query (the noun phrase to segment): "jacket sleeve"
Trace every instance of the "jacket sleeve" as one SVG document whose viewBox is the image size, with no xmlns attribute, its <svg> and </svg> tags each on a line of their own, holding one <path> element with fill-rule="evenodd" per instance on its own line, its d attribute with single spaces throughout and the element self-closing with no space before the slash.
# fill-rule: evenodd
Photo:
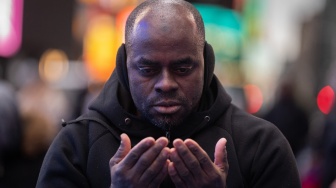
<svg viewBox="0 0 336 188">
<path fill-rule="evenodd" d="M 237 146 L 237 152 L 245 182 L 249 185 L 246 187 L 255 187 L 253 188 L 268 187 L 295 188 L 301 187 L 299 175 L 295 158 L 288 142 L 280 131 L 276 127 L 276 126 L 266 121 L 250 115 L 248 114 L 238 114 L 239 115 L 235 118 L 234 125 L 234 134 Z"/>
<path fill-rule="evenodd" d="M 72 187 L 82 187 L 80 188 L 90 187 L 87 179 L 85 174 L 86 168 L 87 155 L 86 154 L 88 150 L 87 131 L 86 126 L 77 124 L 70 124 L 63 128 L 58 134 L 52 143 L 45 157 L 42 165 L 37 183 L 37 188 L 42 188 L 49 187 L 47 188 Z"/>
</svg>

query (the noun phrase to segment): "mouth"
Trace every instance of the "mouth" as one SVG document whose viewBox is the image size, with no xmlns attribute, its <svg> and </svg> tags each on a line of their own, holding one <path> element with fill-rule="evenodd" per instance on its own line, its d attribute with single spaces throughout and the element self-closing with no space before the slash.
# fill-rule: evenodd
<svg viewBox="0 0 336 188">
<path fill-rule="evenodd" d="M 158 113 L 165 114 L 173 114 L 180 110 L 180 108 L 183 106 L 179 103 L 175 102 L 160 102 L 153 105 L 154 111 L 155 109 Z"/>
</svg>

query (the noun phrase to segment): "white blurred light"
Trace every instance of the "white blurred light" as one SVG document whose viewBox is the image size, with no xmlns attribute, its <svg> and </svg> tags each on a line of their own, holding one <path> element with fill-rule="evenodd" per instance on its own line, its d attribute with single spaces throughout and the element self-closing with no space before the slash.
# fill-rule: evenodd
<svg viewBox="0 0 336 188">
<path fill-rule="evenodd" d="M 12 7 L 12 0 L 1 0 L 0 3 L 0 42 L 6 38 L 7 38 L 10 33 L 10 32 L 12 29 L 11 23 Z"/>
</svg>

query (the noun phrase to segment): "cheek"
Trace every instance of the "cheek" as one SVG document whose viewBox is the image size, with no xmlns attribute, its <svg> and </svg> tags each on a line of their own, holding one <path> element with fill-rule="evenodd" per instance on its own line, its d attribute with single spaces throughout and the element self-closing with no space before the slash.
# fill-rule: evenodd
<svg viewBox="0 0 336 188">
<path fill-rule="evenodd" d="M 133 98 L 139 95 L 141 94 L 139 93 L 143 93 L 142 92 L 143 87 L 141 87 L 141 82 L 137 79 L 132 79 L 132 77 L 129 78 L 129 83 L 131 94 L 133 97 Z"/>
<path fill-rule="evenodd" d="M 130 76 L 129 78 L 130 90 L 132 98 L 137 107 L 140 107 L 141 103 L 143 103 L 149 95 L 151 91 L 150 90 L 149 83 L 141 79 L 142 78 L 134 77 Z"/>
<path fill-rule="evenodd" d="M 198 77 L 199 78 L 193 79 L 184 83 L 184 92 L 187 98 L 195 105 L 198 103 L 201 97 L 203 89 L 203 79 Z"/>
</svg>

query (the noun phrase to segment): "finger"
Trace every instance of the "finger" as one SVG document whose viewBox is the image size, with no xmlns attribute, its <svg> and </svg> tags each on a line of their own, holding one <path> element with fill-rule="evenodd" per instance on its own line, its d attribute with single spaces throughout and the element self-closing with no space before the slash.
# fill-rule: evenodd
<svg viewBox="0 0 336 188">
<path fill-rule="evenodd" d="M 173 141 L 174 148 L 175 149 L 171 150 L 170 160 L 174 163 L 174 166 L 181 179 L 186 182 L 193 182 L 194 176 L 193 178 L 193 174 L 190 172 L 195 169 L 189 169 L 189 168 L 186 164 L 188 160 L 192 160 L 191 153 L 187 147 L 180 138 Z"/>
<path fill-rule="evenodd" d="M 159 187 L 163 180 L 164 180 L 168 173 L 168 166 L 169 162 L 166 157 L 168 157 L 170 152 L 169 149 L 170 148 L 164 148 L 161 153 L 160 155 L 163 155 L 166 159 L 163 164 L 164 164 L 158 172 L 156 176 L 155 178 L 154 176 L 154 178 L 150 184 L 153 187 Z"/>
<path fill-rule="evenodd" d="M 215 165 L 219 168 L 224 172 L 227 172 L 228 170 L 228 166 L 229 166 L 227 157 L 227 153 L 226 146 L 227 140 L 225 138 L 221 138 L 217 143 L 215 147 L 214 160 Z"/>
<path fill-rule="evenodd" d="M 213 174 L 214 165 L 212 161 L 208 155 L 201 147 L 200 145 L 193 140 L 189 139 L 187 139 L 186 141 L 185 139 L 185 144 L 197 159 L 202 169 L 202 173 L 203 172 L 209 175 Z"/>
<path fill-rule="evenodd" d="M 122 166 L 126 169 L 130 169 L 134 167 L 134 166 L 142 155 L 151 147 L 155 144 L 155 140 L 153 138 L 149 137 L 147 137 L 140 141 L 137 145 L 133 147 L 123 160 L 124 161 L 121 161 Z"/>
<path fill-rule="evenodd" d="M 201 177 L 205 175 L 199 161 L 198 160 L 187 145 L 181 141 L 181 142 L 177 140 L 174 146 L 178 152 L 179 155 L 183 161 L 185 165 L 191 173 L 192 174 L 194 178 Z"/>
<path fill-rule="evenodd" d="M 225 187 L 227 174 L 228 174 L 228 166 L 223 169 L 221 169 L 213 162 L 211 160 L 207 153 L 194 141 L 188 138 L 185 142 L 191 152 L 193 152 L 195 156 L 199 159 L 200 164 L 204 172 L 207 176 L 207 182 L 213 184 L 219 185 L 221 187 Z M 226 140 L 223 138 L 218 141 L 215 148 L 215 156 L 218 164 L 223 164 L 219 162 L 218 163 L 219 158 L 226 155 L 221 152 L 224 147 L 225 150 L 225 146 Z"/>
<path fill-rule="evenodd" d="M 171 179 L 175 185 L 175 187 L 185 187 L 185 185 L 183 181 L 180 177 L 175 167 L 175 166 L 174 162 L 169 162 L 168 167 L 168 173 Z M 170 152 L 172 153 L 170 154 L 175 153 L 176 153 L 175 149 L 173 147 Z"/>
<path fill-rule="evenodd" d="M 117 151 L 113 157 L 111 158 L 109 163 L 111 168 L 113 166 L 116 164 L 117 164 L 127 155 L 131 148 L 131 143 L 129 138 L 126 133 L 125 135 L 124 133 L 120 135 L 121 139 L 120 145 Z"/>
<path fill-rule="evenodd" d="M 139 160 L 135 166 L 136 171 L 141 175 L 140 181 L 143 182 L 148 182 L 148 183 L 158 175 L 158 173 L 162 168 L 165 164 L 167 160 L 169 155 L 169 151 L 168 148 L 164 148 L 168 145 L 168 141 L 166 137 L 161 137 L 156 141 L 155 145 L 154 145 L 143 154 L 139 159 Z"/>
</svg>

